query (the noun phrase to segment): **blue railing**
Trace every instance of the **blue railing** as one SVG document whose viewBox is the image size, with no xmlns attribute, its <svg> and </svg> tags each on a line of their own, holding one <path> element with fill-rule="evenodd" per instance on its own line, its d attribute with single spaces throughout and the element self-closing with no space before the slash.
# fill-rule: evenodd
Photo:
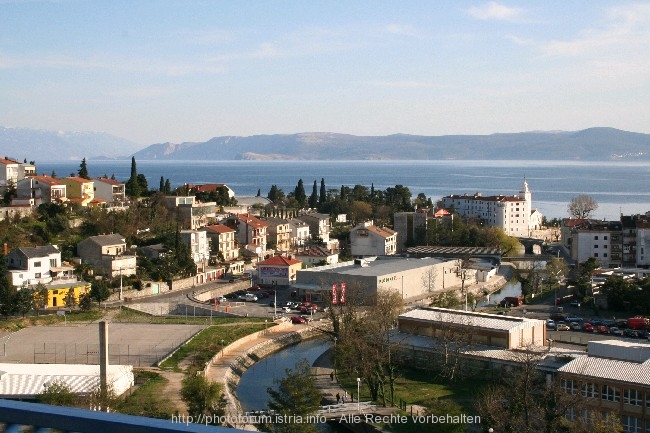
<svg viewBox="0 0 650 433">
<path fill-rule="evenodd" d="M 234 433 L 242 431 L 225 427 L 207 426 L 191 422 L 183 417 L 176 417 L 175 421 L 148 418 L 135 416 L 48 405 L 36 403 L 28 403 L 10 400 L 0 400 L 0 423 L 4 424 L 6 433 L 20 432 L 24 426 L 33 427 L 35 431 L 47 431 L 51 429 L 66 432 L 91 433 L 170 433 L 174 432 L 207 433 Z"/>
</svg>

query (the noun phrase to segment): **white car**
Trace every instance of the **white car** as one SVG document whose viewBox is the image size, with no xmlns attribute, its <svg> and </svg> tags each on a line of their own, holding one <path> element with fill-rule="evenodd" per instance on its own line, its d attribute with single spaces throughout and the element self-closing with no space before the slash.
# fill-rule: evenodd
<svg viewBox="0 0 650 433">
<path fill-rule="evenodd" d="M 284 313 L 291 313 L 292 311 L 292 309 L 288 307 L 284 306 L 286 307 L 282 307 L 281 310 Z"/>
</svg>

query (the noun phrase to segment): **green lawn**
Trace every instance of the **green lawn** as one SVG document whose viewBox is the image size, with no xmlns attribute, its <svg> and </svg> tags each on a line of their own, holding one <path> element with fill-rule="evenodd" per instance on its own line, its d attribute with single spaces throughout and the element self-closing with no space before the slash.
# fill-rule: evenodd
<svg viewBox="0 0 650 433">
<path fill-rule="evenodd" d="M 243 319 L 248 322 L 257 322 L 264 323 L 264 319 L 251 317 L 247 318 L 225 317 L 210 317 L 156 316 L 127 308 L 121 308 L 119 312 L 112 320 L 116 322 L 134 323 L 169 324 L 174 324 L 211 325 L 217 325 L 227 323 L 236 323 L 236 321 Z"/>
<path fill-rule="evenodd" d="M 238 339 L 255 332 L 265 329 L 266 325 L 263 321 L 253 321 L 249 318 L 245 318 L 237 319 L 227 318 L 228 322 L 215 325 L 208 327 L 200 332 L 190 341 L 186 344 L 180 347 L 171 357 L 162 363 L 160 367 L 166 369 L 171 369 L 175 371 L 182 371 L 185 369 L 179 364 L 184 360 L 188 359 L 190 363 L 188 369 L 193 370 L 199 370 L 203 369 L 205 364 L 223 347 Z"/>
<path fill-rule="evenodd" d="M 168 381 L 157 373 L 148 371 L 136 371 L 136 379 L 137 389 L 123 401 L 120 403 L 116 409 L 119 413 L 156 418 L 165 419 L 169 420 L 176 411 L 174 404 L 165 397 L 164 389 Z"/>
<path fill-rule="evenodd" d="M 42 326 L 62 324 L 68 322 L 90 322 L 98 320 L 102 318 L 105 312 L 104 310 L 92 310 L 90 311 L 77 311 L 68 313 L 64 316 L 60 316 L 56 314 L 38 315 L 40 316 L 32 315 L 24 317 L 13 317 L 0 320 L 0 328 L 13 331 L 31 326 Z"/>
</svg>

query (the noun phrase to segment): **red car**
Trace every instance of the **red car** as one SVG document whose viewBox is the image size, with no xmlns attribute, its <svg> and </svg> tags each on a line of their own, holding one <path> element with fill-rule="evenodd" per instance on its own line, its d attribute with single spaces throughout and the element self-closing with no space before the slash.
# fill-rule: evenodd
<svg viewBox="0 0 650 433">
<path fill-rule="evenodd" d="M 257 291 L 261 290 L 261 287 L 258 285 L 256 285 L 251 287 L 247 290 L 252 291 Z"/>
<path fill-rule="evenodd" d="M 593 333 L 594 331 L 594 327 L 591 323 L 587 322 L 582 325 L 583 331 Z"/>
<path fill-rule="evenodd" d="M 303 324 L 307 322 L 307 321 L 304 317 L 300 316 L 292 316 L 291 318 L 291 322 L 294 324 Z"/>
<path fill-rule="evenodd" d="M 304 305 L 299 307 L 299 311 L 304 314 L 309 314 L 312 312 L 316 313 L 315 312 L 319 309 L 318 308 L 316 304 L 312 304 L 308 305 Z"/>
</svg>

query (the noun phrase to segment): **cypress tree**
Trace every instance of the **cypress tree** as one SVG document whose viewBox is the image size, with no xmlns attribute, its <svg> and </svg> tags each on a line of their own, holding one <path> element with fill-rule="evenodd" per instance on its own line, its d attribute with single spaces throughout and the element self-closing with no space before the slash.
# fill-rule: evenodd
<svg viewBox="0 0 650 433">
<path fill-rule="evenodd" d="M 308 202 L 311 209 L 312 208 L 313 209 L 317 207 L 318 201 L 318 195 L 317 182 L 315 179 L 313 183 L 312 193 L 309 198 Z"/>
<path fill-rule="evenodd" d="M 164 193 L 165 189 L 165 185 L 164 178 L 163 176 L 160 177 L 159 186 L 159 192 Z"/>
<path fill-rule="evenodd" d="M 84 157 L 81 162 L 80 167 L 78 171 L 78 177 L 86 179 L 90 179 L 88 172 L 86 160 Z"/>
<path fill-rule="evenodd" d="M 319 201 L 319 205 L 321 206 L 325 203 L 326 197 L 326 188 L 324 178 L 322 178 L 321 181 L 320 190 Z"/>
<path fill-rule="evenodd" d="M 125 190 L 126 194 L 130 197 L 138 197 L 140 194 L 140 187 L 139 185 L 137 171 L 135 157 L 132 157 L 131 170 L 131 175 L 129 179 L 125 185 Z"/>
<path fill-rule="evenodd" d="M 295 189 L 294 194 L 296 201 L 301 205 L 299 206 L 304 207 L 307 198 L 306 193 L 304 187 L 303 180 L 299 179 L 298 183 Z"/>
</svg>

